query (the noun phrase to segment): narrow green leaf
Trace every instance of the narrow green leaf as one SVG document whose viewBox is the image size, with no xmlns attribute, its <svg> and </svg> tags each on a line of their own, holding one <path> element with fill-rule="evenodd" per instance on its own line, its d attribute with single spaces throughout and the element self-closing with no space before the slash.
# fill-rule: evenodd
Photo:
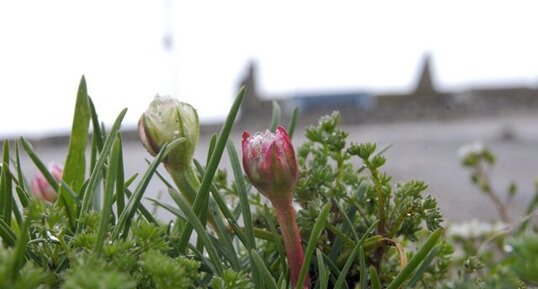
<svg viewBox="0 0 538 289">
<path fill-rule="evenodd" d="M 125 181 L 125 183 L 124 187 L 127 189 L 134 181 L 138 176 L 138 173 L 135 174 Z M 147 163 L 150 164 L 150 162 Z"/>
<path fill-rule="evenodd" d="M 103 147 L 103 141 L 104 137 L 101 131 L 101 130 L 98 117 L 93 101 L 90 96 L 88 97 L 90 109 L 92 125 L 93 132 L 92 134 L 92 138 L 95 139 L 97 148 L 98 148 L 98 151 L 101 151 Z"/>
<path fill-rule="evenodd" d="M 2 169 L 0 175 L 0 217 L 6 224 L 10 225 L 11 223 L 12 212 L 13 204 L 13 197 L 11 187 L 11 178 L 8 169 L 9 169 L 7 163 L 3 162 L 1 166 Z"/>
<path fill-rule="evenodd" d="M 431 264 L 433 260 L 439 251 L 440 249 L 439 245 L 438 245 L 434 247 L 434 248 L 428 255 L 418 268 L 410 279 L 409 283 L 407 284 L 407 288 L 414 288 L 414 287 L 420 280 L 422 276 Z"/>
<path fill-rule="evenodd" d="M 85 77 L 82 76 L 79 84 L 72 125 L 68 150 L 64 166 L 64 170 L 62 180 L 72 188 L 73 190 L 78 192 L 84 182 L 85 177 L 86 161 L 85 153 L 88 140 L 88 133 L 90 118 L 90 110 Z M 66 203 L 71 207 L 71 211 L 75 210 L 75 205 L 74 201 L 61 185 L 59 191 L 59 198 L 65 198 Z"/>
<path fill-rule="evenodd" d="M 328 287 L 328 273 L 325 265 L 323 261 L 323 259 L 322 252 L 318 249 L 316 249 L 316 253 L 318 269 L 318 283 L 319 289 L 327 289 Z"/>
<path fill-rule="evenodd" d="M 16 186 L 15 189 L 17 193 L 19 200 L 23 208 L 25 208 L 28 206 L 29 202 L 29 198 L 28 194 L 26 190 L 19 186 Z"/>
<path fill-rule="evenodd" d="M 0 218 L 0 236 L 6 245 L 10 247 L 15 245 L 16 241 L 16 235 L 11 228 L 4 220 Z"/>
<path fill-rule="evenodd" d="M 215 184 L 211 184 L 210 191 L 212 196 L 220 210 L 226 219 L 230 219 L 234 220 L 235 223 L 236 219 L 230 210 L 224 199 L 220 194 Z M 198 161 L 194 160 L 194 162 L 198 171 L 200 175 L 204 175 L 205 174 L 205 170 Z"/>
<path fill-rule="evenodd" d="M 336 283 L 334 287 L 336 289 L 342 288 L 346 279 L 346 276 L 357 255 L 358 255 L 362 248 L 362 247 L 361 243 L 358 243 L 354 248 L 352 252 L 346 261 L 346 262 L 339 275 Z"/>
<path fill-rule="evenodd" d="M 112 207 L 114 192 L 114 187 L 116 179 L 116 174 L 118 169 L 118 165 L 120 156 L 121 140 L 119 133 L 117 133 L 110 156 L 109 165 L 105 182 L 103 207 L 100 213 L 100 222 L 98 228 L 94 249 L 95 253 L 99 256 L 102 252 L 106 231 L 109 225 L 110 219 L 112 212 Z"/>
<path fill-rule="evenodd" d="M 17 225 L 21 226 L 22 224 L 22 215 L 16 202 L 14 198 L 12 196 L 12 210 L 13 216 L 14 216 L 17 223 Z"/>
<path fill-rule="evenodd" d="M 29 238 L 29 233 L 30 225 L 35 216 L 34 215 L 34 211 L 36 206 L 34 202 L 29 207 L 18 237 L 16 242 L 15 249 L 12 266 L 10 271 L 10 275 L 13 281 L 18 276 L 23 265 L 25 260 L 25 256 L 26 248 Z"/>
<path fill-rule="evenodd" d="M 217 139 L 217 134 L 213 134 L 211 137 L 209 144 L 208 150 L 206 164 L 206 168 L 209 164 L 209 162 L 211 158 L 211 154 L 212 155 L 216 145 Z"/>
<path fill-rule="evenodd" d="M 19 199 L 23 208 L 26 208 L 30 196 L 28 195 L 29 189 L 26 180 L 22 171 L 22 168 L 20 160 L 19 145 L 19 141 L 15 141 L 15 158 L 17 173 L 18 185 L 22 188 L 21 192 L 17 191 Z"/>
<path fill-rule="evenodd" d="M 355 208 L 351 207 L 348 212 L 345 211 L 341 205 L 337 200 L 333 200 L 333 202 L 337 207 L 341 214 L 340 214 L 344 219 L 345 222 L 344 231 L 345 232 L 351 231 L 355 241 L 359 240 L 358 234 L 355 229 L 355 227 L 352 221 L 351 220 L 354 216 L 356 212 Z"/>
<path fill-rule="evenodd" d="M 268 289 L 278 289 L 275 279 L 274 279 L 269 270 L 265 265 L 262 259 L 257 252 L 253 249 L 251 250 L 250 251 L 250 255 L 255 265 L 263 278 L 265 282 L 263 283 L 266 287 Z"/>
<path fill-rule="evenodd" d="M 280 106 L 276 100 L 273 100 L 272 105 L 272 118 L 271 122 L 270 131 L 274 133 L 276 130 L 276 129 L 280 123 L 281 119 L 281 110 Z"/>
<path fill-rule="evenodd" d="M 55 179 L 53 177 L 46 166 L 44 164 L 37 155 L 33 149 L 33 148 L 29 141 L 24 138 L 20 137 L 20 141 L 22 144 L 24 149 L 27 153 L 30 158 L 34 163 L 37 168 L 43 175 L 47 181 L 51 186 L 54 190 L 58 191 L 59 187 L 59 185 Z"/>
<path fill-rule="evenodd" d="M 227 145 L 227 149 L 230 162 L 234 176 L 235 182 L 238 189 L 241 210 L 245 229 L 246 246 L 247 250 L 255 250 L 256 246 L 251 212 L 245 182 L 240 164 L 238 155 L 233 144 L 231 140 L 228 140 Z M 259 273 L 257 268 L 252 268 L 252 275 L 254 280 L 257 287 L 261 286 L 261 283 L 257 283 L 256 281 L 259 281 Z M 251 254 L 250 258 L 252 263 L 254 261 Z"/>
<path fill-rule="evenodd" d="M 13 203 L 12 182 L 11 174 L 9 171 L 9 142 L 6 140 L 4 140 L 3 145 L 3 162 L 1 163 L 0 184 L 0 218 L 4 220 L 7 224 L 11 224 L 11 220 L 13 207 L 14 201 Z"/>
<path fill-rule="evenodd" d="M 433 248 L 441 236 L 443 230 L 441 228 L 437 228 L 428 238 L 424 244 L 409 261 L 408 265 L 404 268 L 398 274 L 386 289 L 395 289 L 400 287 L 420 264 L 426 257 Z"/>
<path fill-rule="evenodd" d="M 330 273 L 329 278 L 330 276 L 330 280 L 332 280 L 333 284 L 336 283 L 336 277 L 334 276 L 340 276 L 340 270 L 336 264 L 332 261 L 330 257 L 321 251 L 320 251 L 323 257 L 323 259 L 326 265 L 328 266 Z"/>
<path fill-rule="evenodd" d="M 131 221 L 134 215 L 138 209 L 144 192 L 157 168 L 160 164 L 164 158 L 170 151 L 173 148 L 180 143 L 184 141 L 184 138 L 180 138 L 175 140 L 170 143 L 163 146 L 151 164 L 146 171 L 144 175 L 138 184 L 136 188 L 129 200 L 123 212 L 120 216 L 117 224 L 112 234 L 112 239 L 116 239 L 119 234 L 123 232 L 124 236 L 128 233 L 130 227 Z M 129 190 L 126 190 L 127 195 Z"/>
<path fill-rule="evenodd" d="M 369 270 L 370 281 L 372 289 L 382 289 L 382 285 L 380 280 L 376 268 L 370 265 Z"/>
<path fill-rule="evenodd" d="M 116 191 L 115 195 L 117 214 L 118 216 L 121 215 L 125 207 L 125 183 L 123 155 L 123 149 L 121 140 L 119 144 L 118 163 L 116 177 Z"/>
<path fill-rule="evenodd" d="M 209 196 L 209 189 L 212 184 L 213 178 L 216 172 L 225 147 L 236 117 L 245 94 L 245 89 L 243 86 L 232 106 L 219 135 L 215 149 L 211 156 L 206 172 L 203 177 L 201 184 L 193 205 L 194 211 L 198 214 L 203 214 L 207 213 L 207 209 Z M 187 225 L 181 234 L 178 247 L 183 253 L 192 233 L 192 227 L 187 222 Z"/>
<path fill-rule="evenodd" d="M 154 203 L 154 205 L 158 206 L 166 210 L 174 215 L 178 218 L 184 221 L 186 221 L 186 218 L 184 214 L 178 209 L 177 208 L 170 205 L 162 202 L 159 200 L 152 198 L 145 198 L 148 200 Z"/>
<path fill-rule="evenodd" d="M 307 246 L 304 257 L 304 261 L 298 278 L 298 282 L 295 289 L 302 289 L 309 267 L 316 245 L 325 226 L 331 207 L 331 203 L 329 202 L 324 205 L 317 220 L 313 227 Z"/>
<path fill-rule="evenodd" d="M 119 129 L 122 121 L 128 109 L 124 109 L 118 116 L 111 129 L 110 133 L 107 137 L 104 144 L 103 149 L 97 161 L 94 169 L 91 174 L 89 179 L 88 184 L 83 191 L 83 197 L 81 207 L 79 213 L 79 221 L 77 224 L 77 233 L 82 229 L 81 216 L 87 212 L 90 208 L 90 204 L 94 198 L 94 193 L 98 184 L 103 169 L 107 158 L 112 146 L 114 140 L 116 136 L 116 133 Z"/>
<path fill-rule="evenodd" d="M 367 289 L 367 269 L 366 264 L 364 251 L 362 247 L 361 246 L 359 253 L 360 274 L 360 279 L 361 289 Z"/>
<path fill-rule="evenodd" d="M 176 196 L 182 200 L 178 204 L 181 210 L 187 218 L 188 224 L 191 224 L 198 236 L 202 241 L 207 251 L 218 274 L 218 275 L 222 276 L 224 270 L 222 264 L 218 255 L 216 249 L 211 241 L 207 231 L 200 221 L 184 196 L 180 194 Z"/>
<path fill-rule="evenodd" d="M 159 223 L 155 218 L 151 212 L 141 203 L 138 203 L 137 211 L 138 209 L 138 211 L 146 220 L 147 221 L 154 224 L 158 224 Z M 130 190 L 126 189 L 125 190 L 124 192 L 127 197 L 127 199 L 130 199 L 131 198 L 133 194 Z"/>
<path fill-rule="evenodd" d="M 251 211 L 244 178 L 238 155 L 233 143 L 229 140 L 227 144 L 227 149 L 235 181 L 238 191 L 240 203 L 247 241 L 247 249 L 249 250 L 256 249 L 252 219 Z"/>
<path fill-rule="evenodd" d="M 214 222 L 216 226 L 215 230 L 219 239 L 219 247 L 229 253 L 229 261 L 232 266 L 233 270 L 239 270 L 241 269 L 239 260 L 237 256 L 238 256 L 233 244 L 232 239 L 226 228 L 226 226 L 221 217 L 217 218 L 214 218 Z M 216 213 L 212 215 L 218 215 L 218 212 L 214 212 Z"/>
<path fill-rule="evenodd" d="M 288 128 L 288 134 L 290 139 L 292 139 L 297 123 L 298 115 L 298 109 L 299 108 L 295 107 L 292 113 L 291 118 L 290 124 Z"/>
</svg>

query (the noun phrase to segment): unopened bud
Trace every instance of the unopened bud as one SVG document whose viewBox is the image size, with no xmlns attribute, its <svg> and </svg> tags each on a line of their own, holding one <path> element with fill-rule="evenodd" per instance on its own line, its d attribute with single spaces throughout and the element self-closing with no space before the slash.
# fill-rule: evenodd
<svg viewBox="0 0 538 289">
<path fill-rule="evenodd" d="M 268 131 L 251 135 L 247 130 L 243 134 L 242 142 L 243 162 L 243 166 L 246 174 L 252 184 L 265 196 L 271 200 L 284 197 L 286 199 L 291 201 L 292 193 L 296 185 L 298 172 L 296 159 L 294 150 L 286 130 L 282 127 L 278 127 L 275 133 Z"/>
<path fill-rule="evenodd" d="M 30 183 L 32 191 L 35 197 L 39 199 L 50 203 L 54 203 L 56 201 L 58 193 L 54 189 L 46 179 L 41 172 L 37 172 L 35 176 Z M 51 164 L 49 167 L 49 171 L 54 179 L 58 182 L 61 182 L 63 173 L 63 166 L 56 164 Z"/>
<path fill-rule="evenodd" d="M 138 124 L 138 131 L 142 143 L 151 155 L 155 156 L 160 150 L 162 146 L 179 138 L 184 138 L 185 140 L 176 146 L 167 156 L 164 163 L 171 168 L 182 170 L 186 169 L 191 163 L 199 137 L 199 122 L 196 110 L 190 105 L 186 103 L 169 96 L 160 97 L 156 96 L 146 111 L 141 117 Z"/>
</svg>

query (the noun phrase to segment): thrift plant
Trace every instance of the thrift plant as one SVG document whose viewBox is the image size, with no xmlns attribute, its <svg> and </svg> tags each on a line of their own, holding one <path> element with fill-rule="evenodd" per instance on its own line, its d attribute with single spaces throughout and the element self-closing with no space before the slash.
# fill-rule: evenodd
<svg viewBox="0 0 538 289">
<path fill-rule="evenodd" d="M 481 149 L 468 150 L 462 159 L 463 165 L 471 169 L 472 180 L 493 202 L 492 209 L 497 209 L 502 222 L 495 224 L 451 224 L 443 220 L 435 199 L 429 195 L 427 185 L 419 180 L 396 182 L 385 172 L 385 149 L 363 140 L 349 140 L 346 132 L 339 128 L 339 114 L 335 112 L 306 129 L 307 141 L 294 147 L 292 141 L 296 118 L 285 128 L 280 122 L 280 108 L 275 104 L 269 131 L 255 134 L 244 132 L 240 156 L 230 136 L 241 104 L 245 95 L 245 88 L 240 90 L 218 135 L 212 137 L 206 159 L 193 159 L 199 136 L 198 116 L 194 107 L 171 97 L 157 97 L 140 119 L 138 129 L 141 141 L 152 157 L 141 173 L 125 176 L 123 142 L 120 127 L 127 110 L 121 111 L 113 125 L 105 129 L 87 92 L 84 76 L 78 90 L 69 144 L 64 164 L 47 168 L 25 138 L 3 143 L 0 170 L 0 288 L 29 289 L 73 289 L 118 288 L 122 289 L 207 288 L 223 289 L 342 288 L 538 288 L 538 238 L 534 215 L 538 194 L 531 201 L 526 215 L 518 219 L 506 210 L 483 167 L 494 164 L 492 152 Z M 157 177 L 171 196 L 173 204 L 145 197 L 149 181 Z M 21 154 L 27 154 L 39 172 L 33 180 L 22 173 Z M 147 206 L 147 202 L 174 215 L 171 222 L 160 221 Z M 218 168 L 225 152 L 231 166 L 230 172 Z M 160 174 L 161 163 L 169 177 Z M 508 192 L 513 195 L 516 187 L 512 185 Z"/>
</svg>

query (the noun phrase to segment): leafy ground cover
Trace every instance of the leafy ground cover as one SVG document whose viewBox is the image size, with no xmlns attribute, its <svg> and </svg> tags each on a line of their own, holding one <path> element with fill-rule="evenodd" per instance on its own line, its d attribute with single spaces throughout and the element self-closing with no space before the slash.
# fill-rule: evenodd
<svg viewBox="0 0 538 289">
<path fill-rule="evenodd" d="M 259 143 L 257 138 L 249 147 L 239 150 L 228 140 L 246 90 L 240 91 L 219 134 L 214 136 L 205 160 L 192 159 L 199 131 L 195 108 L 167 97 L 165 103 L 152 104 L 140 122 L 141 142 L 153 156 L 143 175 L 125 176 L 120 126 L 127 109 L 121 111 L 115 123 L 109 128 L 101 124 L 82 77 L 79 88 L 66 160 L 60 175 L 57 167 L 48 168 L 33 151 L 31 143 L 22 137 L 13 144 L 4 141 L 0 179 L 0 288 L 271 288 L 535 288 L 538 284 L 538 237 L 533 217 L 538 197 L 529 203 L 527 214 L 518 220 L 511 220 L 502 199 L 491 183 L 487 170 L 494 165 L 495 155 L 484 145 L 475 145 L 462 152 L 462 165 L 471 170 L 471 179 L 492 201 L 492 210 L 499 211 L 500 221 L 494 224 L 472 223 L 451 225 L 444 221 L 434 198 L 428 195 L 427 184 L 417 179 L 397 184 L 382 168 L 388 160 L 382 155 L 389 147 L 379 148 L 372 143 L 348 139 L 348 134 L 339 127 L 339 113 L 326 116 L 306 130 L 307 141 L 294 149 L 287 146 L 286 138 L 293 138 L 295 117 L 290 124 L 280 124 L 279 109 L 275 104 L 271 125 L 261 141 L 276 140 L 278 145 Z M 151 198 L 152 204 L 175 215 L 174 222 L 162 223 L 142 202 L 148 183 L 153 178 L 160 178 L 174 201 L 173 205 Z M 41 174 L 33 179 L 22 174 L 20 153 L 28 154 Z M 232 165 L 232 171 L 219 170 L 219 161 L 228 156 Z M 293 205 L 284 212 L 278 205 L 282 195 Z M 156 169 L 163 165 L 173 182 L 169 182 Z M 518 191 L 513 184 L 506 191 L 510 197 Z M 247 144 L 252 134 L 246 134 Z"/>
</svg>

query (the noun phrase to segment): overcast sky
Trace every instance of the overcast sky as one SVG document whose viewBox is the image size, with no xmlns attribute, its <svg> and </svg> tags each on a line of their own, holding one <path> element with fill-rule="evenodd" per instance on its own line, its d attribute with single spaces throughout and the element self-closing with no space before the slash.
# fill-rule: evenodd
<svg viewBox="0 0 538 289">
<path fill-rule="evenodd" d="M 155 94 L 173 94 L 197 107 L 202 120 L 220 119 L 225 116 L 249 60 L 257 60 L 262 91 L 272 95 L 283 96 L 311 90 L 349 89 L 370 90 L 374 92 L 395 92 L 410 89 L 414 83 L 422 55 L 431 52 L 436 82 L 443 88 L 459 90 L 474 86 L 514 84 L 536 87 L 538 83 L 537 1 L 433 1 L 197 1 L 37 1 L 0 1 L 0 136 L 34 135 L 41 136 L 66 130 L 70 127 L 77 85 L 82 74 L 86 75 L 89 91 L 103 120 L 110 124 L 123 107 L 130 108 L 124 124 L 133 126 Z M 174 37 L 174 49 L 172 53 L 166 50 L 162 40 L 170 34 Z"/>
</svg>

